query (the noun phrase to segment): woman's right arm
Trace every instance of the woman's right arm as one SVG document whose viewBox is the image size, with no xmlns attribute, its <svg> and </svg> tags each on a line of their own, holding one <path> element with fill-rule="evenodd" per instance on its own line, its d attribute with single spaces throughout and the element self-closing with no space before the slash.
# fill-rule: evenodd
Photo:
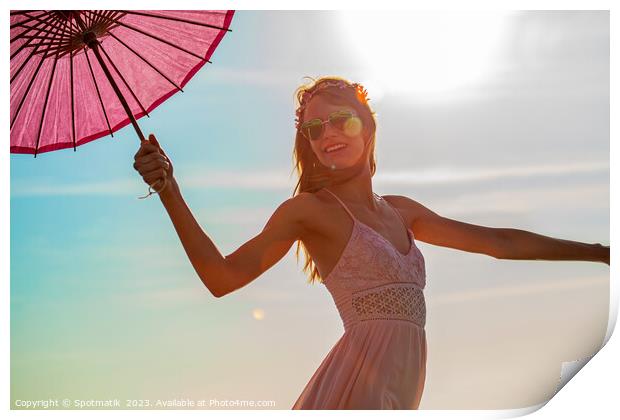
<svg viewBox="0 0 620 420">
<path fill-rule="evenodd" d="M 198 223 L 182 197 L 176 180 L 172 179 L 170 185 L 158 194 L 170 217 L 185 250 L 195 270 L 204 284 L 215 297 L 222 297 L 248 284 L 279 261 L 285 255 L 296 240 L 302 239 L 305 231 L 305 218 L 308 213 L 310 200 L 314 198 L 305 192 L 285 201 L 274 212 L 261 232 L 227 256 L 222 255 L 215 245 Z"/>
<path fill-rule="evenodd" d="M 219 297 L 227 280 L 226 260 L 196 220 L 181 194 L 176 179 L 172 178 L 169 185 L 159 193 L 159 197 L 167 212 L 181 241 L 183 247 L 194 269 L 204 284 L 214 296 Z"/>
<path fill-rule="evenodd" d="M 135 156 L 134 168 L 139 171 L 146 183 L 151 185 L 165 174 L 169 184 L 158 194 L 171 220 L 189 259 L 200 279 L 214 296 L 221 297 L 248 284 L 280 260 L 288 251 L 295 241 L 305 238 L 306 221 L 313 212 L 314 195 L 307 193 L 302 193 L 283 202 L 275 211 L 261 232 L 229 255 L 224 256 L 200 226 L 182 196 L 179 186 L 174 178 L 172 164 L 153 136 L 143 144 Z"/>
</svg>

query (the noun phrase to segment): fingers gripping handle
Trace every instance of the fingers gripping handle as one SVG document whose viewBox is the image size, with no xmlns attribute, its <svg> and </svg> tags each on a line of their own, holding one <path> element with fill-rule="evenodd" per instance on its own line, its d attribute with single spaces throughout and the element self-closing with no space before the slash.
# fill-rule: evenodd
<svg viewBox="0 0 620 420">
<path fill-rule="evenodd" d="M 164 170 L 164 177 L 158 180 L 151 184 L 149 184 L 148 190 L 148 194 L 145 195 L 140 197 L 136 197 L 139 199 L 143 199 L 147 198 L 153 194 L 154 193 L 158 193 L 158 194 L 162 191 L 168 186 L 169 182 L 166 175 L 166 173 Z M 157 185 L 160 181 L 164 182 L 159 190 L 156 189 L 155 185 Z M 144 140 L 140 143 L 148 143 L 148 140 Z M 153 189 L 152 191 L 150 190 Z"/>
</svg>

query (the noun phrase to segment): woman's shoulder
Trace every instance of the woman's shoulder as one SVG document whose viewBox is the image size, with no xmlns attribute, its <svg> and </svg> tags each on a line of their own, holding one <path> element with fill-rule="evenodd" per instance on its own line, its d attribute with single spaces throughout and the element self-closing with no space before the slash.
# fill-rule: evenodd
<svg viewBox="0 0 620 420">
<path fill-rule="evenodd" d="M 303 206 L 315 209 L 316 207 L 326 203 L 329 200 L 326 200 L 326 192 L 322 189 L 317 191 L 311 192 L 307 191 L 298 193 L 298 194 L 291 198 Z"/>
<path fill-rule="evenodd" d="M 279 227 L 289 234 L 304 237 L 309 227 L 314 225 L 314 220 L 313 215 L 316 211 L 317 206 L 316 201 L 312 194 L 301 193 L 285 200 L 279 204 L 267 222 L 264 229 L 268 227 Z"/>
<path fill-rule="evenodd" d="M 306 214 L 313 215 L 318 211 L 320 212 L 324 207 L 326 201 L 324 196 L 322 190 L 314 192 L 301 192 L 293 197 L 292 200 L 294 200 L 299 210 Z"/>
<path fill-rule="evenodd" d="M 408 226 L 414 226 L 416 221 L 421 217 L 430 214 L 436 214 L 418 201 L 415 200 L 410 197 L 403 195 L 386 195 L 381 196 L 394 207 L 401 212 Z"/>
<path fill-rule="evenodd" d="M 325 196 L 323 191 L 320 190 L 315 192 L 301 192 L 288 200 L 291 206 L 295 208 L 295 211 L 303 222 L 304 226 L 314 231 L 318 229 L 321 221 L 324 220 L 324 216 L 330 204 L 331 204 Z"/>
</svg>

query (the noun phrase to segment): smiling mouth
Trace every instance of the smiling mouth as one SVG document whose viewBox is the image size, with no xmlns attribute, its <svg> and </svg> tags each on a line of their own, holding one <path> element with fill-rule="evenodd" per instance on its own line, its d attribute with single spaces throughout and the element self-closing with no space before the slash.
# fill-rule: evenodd
<svg viewBox="0 0 620 420">
<path fill-rule="evenodd" d="M 329 154 L 333 154 L 341 151 L 347 148 L 347 145 L 343 145 L 338 147 L 337 148 L 330 151 L 325 150 L 324 153 Z"/>
</svg>

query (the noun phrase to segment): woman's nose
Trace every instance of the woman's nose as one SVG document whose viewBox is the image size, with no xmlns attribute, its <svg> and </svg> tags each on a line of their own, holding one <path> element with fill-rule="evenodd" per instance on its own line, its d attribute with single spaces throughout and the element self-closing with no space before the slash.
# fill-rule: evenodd
<svg viewBox="0 0 620 420">
<path fill-rule="evenodd" d="M 340 135 L 341 133 L 342 132 L 335 127 L 329 122 L 328 122 L 324 124 L 323 138 L 327 138 Z"/>
</svg>

